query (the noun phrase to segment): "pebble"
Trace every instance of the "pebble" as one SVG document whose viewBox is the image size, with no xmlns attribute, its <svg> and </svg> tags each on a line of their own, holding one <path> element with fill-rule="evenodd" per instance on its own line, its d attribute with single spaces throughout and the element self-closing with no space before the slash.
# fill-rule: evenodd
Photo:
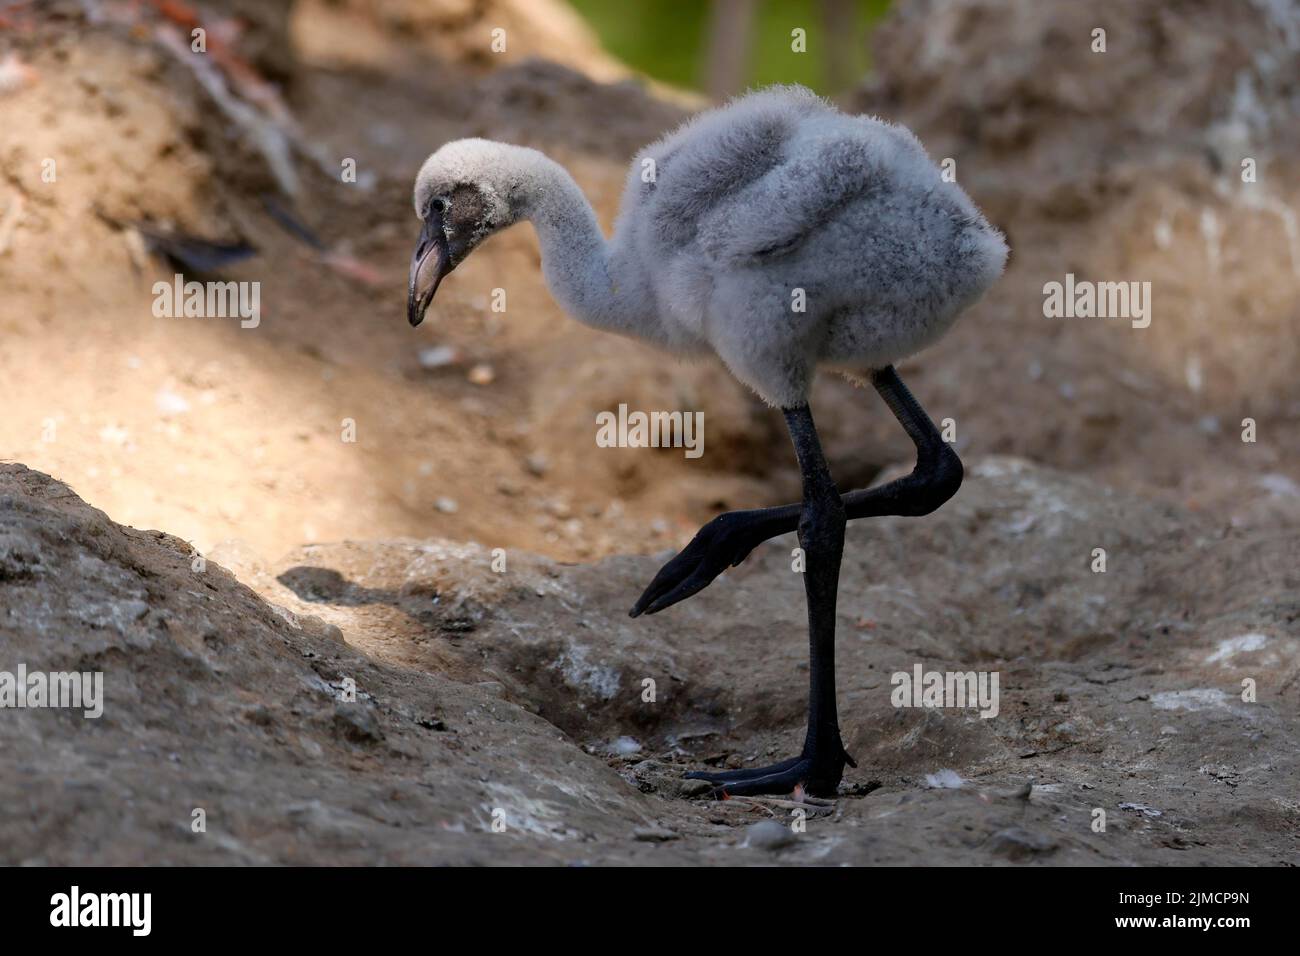
<svg viewBox="0 0 1300 956">
<path fill-rule="evenodd" d="M 965 781 L 954 771 L 950 769 L 941 769 L 937 773 L 927 774 L 925 780 L 928 787 L 940 789 L 957 789 L 962 787 Z"/>
<path fill-rule="evenodd" d="M 419 350 L 418 359 L 422 367 L 431 369 L 453 364 L 458 361 L 460 357 L 457 349 L 451 346 L 437 346 Z"/>
<path fill-rule="evenodd" d="M 747 826 L 745 847 L 774 851 L 793 845 L 797 839 L 795 833 L 788 827 L 774 820 L 766 820 Z"/>
<path fill-rule="evenodd" d="M 155 395 L 155 404 L 159 413 L 163 415 L 178 415 L 189 411 L 191 406 L 189 402 L 182 396 L 172 391 L 165 389 L 161 389 Z"/>
<path fill-rule="evenodd" d="M 485 363 L 481 363 L 472 367 L 468 373 L 467 377 L 468 381 L 475 385 L 484 386 L 491 384 L 495 379 L 495 371 L 491 365 Z"/>
</svg>

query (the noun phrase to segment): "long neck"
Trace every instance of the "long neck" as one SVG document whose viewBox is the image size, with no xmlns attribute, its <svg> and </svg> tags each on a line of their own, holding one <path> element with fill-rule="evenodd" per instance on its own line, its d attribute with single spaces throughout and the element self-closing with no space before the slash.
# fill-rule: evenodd
<svg viewBox="0 0 1300 956">
<path fill-rule="evenodd" d="M 563 167 L 541 154 L 532 151 L 520 180 L 521 218 L 532 220 L 540 241 L 544 277 L 554 298 L 575 318 L 590 326 L 642 338 L 657 338 L 646 306 L 650 300 L 642 286 L 644 281 L 634 261 L 604 238 L 594 211 L 577 184 Z"/>
</svg>

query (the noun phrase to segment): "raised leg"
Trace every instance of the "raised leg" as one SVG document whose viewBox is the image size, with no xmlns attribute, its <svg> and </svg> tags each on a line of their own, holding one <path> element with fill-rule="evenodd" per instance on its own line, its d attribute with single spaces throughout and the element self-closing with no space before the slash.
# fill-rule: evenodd
<svg viewBox="0 0 1300 956">
<path fill-rule="evenodd" d="M 785 410 L 786 420 L 799 461 L 803 485 L 803 498 L 797 531 L 805 559 L 804 583 L 809 627 L 810 681 L 807 734 L 800 756 L 772 766 L 744 771 L 691 773 L 689 777 L 710 780 L 728 794 L 790 793 L 799 783 L 815 796 L 835 796 L 845 763 L 853 763 L 843 748 L 838 725 L 835 696 L 834 646 L 837 591 L 846 520 L 844 506 L 832 480 L 808 406 Z"/>
<path fill-rule="evenodd" d="M 920 516 L 931 513 L 956 493 L 963 479 L 963 465 L 891 366 L 873 373 L 871 382 L 916 445 L 917 461 L 912 473 L 874 489 L 853 491 L 840 498 L 847 520 L 886 515 Z M 684 550 L 663 566 L 632 609 L 631 616 L 658 612 L 702 590 L 727 568 L 739 565 L 760 542 L 798 529 L 804 506 L 787 505 L 771 508 L 725 513 L 706 524 Z"/>
</svg>

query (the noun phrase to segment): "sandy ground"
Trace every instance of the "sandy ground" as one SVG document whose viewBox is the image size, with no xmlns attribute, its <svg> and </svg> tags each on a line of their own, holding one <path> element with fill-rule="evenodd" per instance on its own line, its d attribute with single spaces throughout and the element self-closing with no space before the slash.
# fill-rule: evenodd
<svg viewBox="0 0 1300 956">
<path fill-rule="evenodd" d="M 184 541 L 116 526 L 52 480 L 14 465 L 0 471 L 0 634 L 31 670 L 103 670 L 106 706 L 96 721 L 64 710 L 11 711 L 0 727 L 12 772 L 3 779 L 5 863 L 800 863 L 1291 864 L 1300 861 L 1296 798 L 1300 643 L 1292 634 L 1300 611 L 1300 549 L 1291 533 L 1222 531 L 1171 509 L 1008 458 L 980 460 L 957 501 L 926 522 L 891 519 L 851 527 L 840 602 L 841 711 L 847 749 L 858 758 L 833 809 L 773 806 L 739 798 L 717 803 L 681 776 L 686 768 L 775 760 L 797 747 L 804 697 L 801 585 L 780 539 L 689 604 L 642 623 L 624 616 L 629 597 L 657 566 L 656 558 L 622 557 L 570 568 L 520 552 L 498 573 L 486 549 L 441 540 L 308 546 L 271 568 L 224 558 L 269 604 L 215 563 L 197 571 Z M 914 667 L 998 671 L 1000 714 L 892 707 L 892 674 Z M 1113 564 L 1094 574 L 1079 542 L 1105 541 Z M 1254 700 L 1242 701 L 1243 680 L 1255 682 Z"/>
<path fill-rule="evenodd" d="M 778 542 L 688 604 L 647 622 L 623 614 L 663 560 L 717 511 L 794 500 L 799 488 L 779 419 L 713 364 L 686 366 L 566 320 L 543 288 L 535 239 L 525 228 L 496 237 L 446 282 L 431 320 L 413 332 L 403 314 L 414 170 L 444 139 L 479 134 L 539 146 L 567 165 L 610 225 L 628 157 L 687 113 L 686 101 L 616 79 L 618 68 L 577 34 L 565 44 L 526 29 L 501 63 L 481 55 L 476 19 L 418 19 L 403 3 L 243 4 L 211 4 L 255 21 L 237 48 L 257 72 L 284 85 L 265 114 L 291 116 L 296 197 L 166 42 L 166 22 L 122 20 L 124 5 L 49 4 L 54 16 L 16 20 L 4 41 L 25 72 L 0 95 L 1 454 L 67 485 L 6 465 L 0 510 L 1 666 L 102 666 L 116 703 L 99 723 L 27 711 L 0 723 L 24 773 L 8 778 L 1 824 L 8 861 L 750 861 L 744 826 L 779 810 L 710 802 L 679 787 L 686 765 L 776 759 L 798 745 L 806 678 L 801 592 Z M 935 517 L 851 528 L 841 603 L 841 714 L 858 765 L 832 819 L 816 819 L 781 858 L 801 862 L 1295 862 L 1296 528 L 1300 525 L 1299 256 L 1293 30 L 1284 5 L 1250 4 L 1253 16 L 1225 17 L 1213 3 L 1102 5 L 1117 55 L 1104 61 L 1069 39 L 1089 26 L 1077 6 L 989 0 L 954 6 L 904 2 L 878 35 L 879 74 L 847 101 L 910 124 L 1008 234 L 1014 255 L 1006 277 L 945 341 L 901 370 L 934 419 L 953 418 L 960 454 L 977 465 L 959 497 Z M 254 245 L 259 253 L 222 277 L 261 282 L 262 322 L 153 316 L 151 284 L 176 270 L 144 252 L 132 223 Z M 908 456 L 909 444 L 874 396 L 828 378 L 813 397 L 837 478 L 860 487 Z M 1004 709 L 994 720 L 891 708 L 887 674 L 914 665 L 1000 671 Z M 1044 318 L 1041 287 L 1070 271 L 1096 279 L 1150 279 L 1157 292 L 1152 326 Z M 705 412 L 706 454 L 596 447 L 595 414 L 619 405 Z M 269 195 L 321 237 L 324 253 L 291 236 L 266 210 Z M 354 674 L 361 704 L 340 706 L 337 684 Z M 206 839 L 188 830 L 194 806 L 213 812 Z M 1253 190 L 1236 173 L 1248 153 L 1261 171 Z M 1110 571 L 1088 571 L 1092 548 L 1108 548 Z M 506 549 L 509 573 L 487 567 L 492 548 Z M 339 182 L 342 159 L 356 159 L 358 182 Z M 509 837 L 492 833 L 492 809 L 504 810 Z M 639 698 L 647 677 L 661 689 L 654 707 Z M 1258 441 L 1240 440 L 1244 417 L 1256 420 Z M 1244 678 L 1257 681 L 1257 701 L 1240 702 Z M 1107 833 L 1089 829 L 1096 808 L 1108 813 Z"/>
</svg>

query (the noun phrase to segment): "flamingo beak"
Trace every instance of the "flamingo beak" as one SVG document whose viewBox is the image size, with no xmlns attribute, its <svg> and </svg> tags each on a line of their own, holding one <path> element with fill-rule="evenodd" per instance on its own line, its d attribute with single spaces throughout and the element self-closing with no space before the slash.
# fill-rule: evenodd
<svg viewBox="0 0 1300 956">
<path fill-rule="evenodd" d="M 408 319 L 413 328 L 421 323 L 443 277 L 451 271 L 450 255 L 440 212 L 431 208 L 424 221 L 422 231 L 411 261 L 408 291 Z"/>
</svg>

